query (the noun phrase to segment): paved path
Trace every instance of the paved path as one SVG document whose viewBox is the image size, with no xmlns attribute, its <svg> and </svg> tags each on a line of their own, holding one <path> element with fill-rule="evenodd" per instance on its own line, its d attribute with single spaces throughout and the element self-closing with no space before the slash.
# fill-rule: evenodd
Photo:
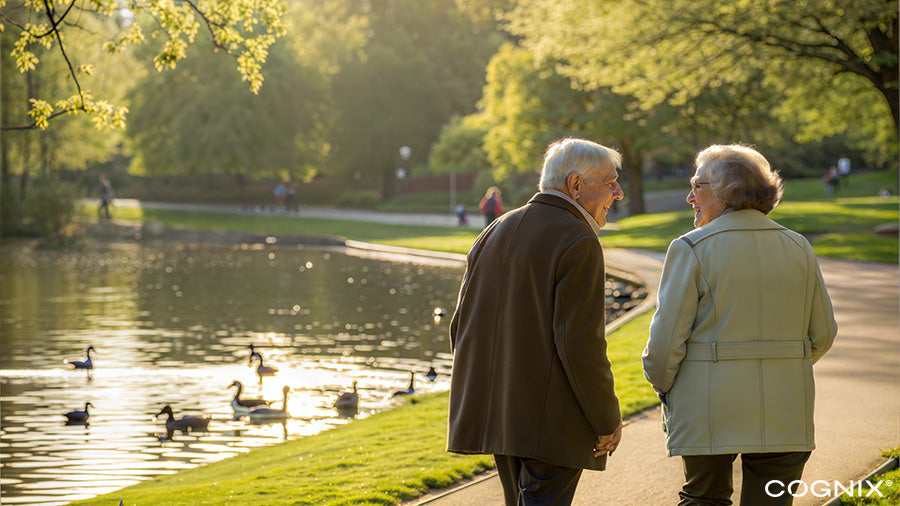
<svg viewBox="0 0 900 506">
<path fill-rule="evenodd" d="M 802 477 L 809 484 L 817 480 L 848 482 L 866 476 L 882 462 L 880 450 L 900 446 L 900 335 L 898 315 L 898 266 L 821 259 L 821 267 L 835 308 L 839 331 L 834 347 L 815 367 L 817 399 L 816 410 L 817 446 Z M 576 493 L 575 505 L 648 505 L 675 504 L 683 477 L 679 458 L 666 458 L 664 441 L 658 409 L 652 409 L 632 418 L 624 430 L 623 441 L 604 472 L 585 471 Z M 430 494 L 416 503 L 444 506 L 503 505 L 501 485 L 492 472 L 474 482 L 448 492 Z M 639 264 L 646 275 L 647 255 L 612 249 L 607 255 L 610 266 L 628 270 L 630 264 Z M 817 498 L 809 494 L 794 501 L 797 506 L 824 504 L 831 498 Z M 736 464 L 735 483 L 735 498 L 739 498 L 740 474 Z M 658 276 L 650 282 L 658 283 Z"/>
</svg>

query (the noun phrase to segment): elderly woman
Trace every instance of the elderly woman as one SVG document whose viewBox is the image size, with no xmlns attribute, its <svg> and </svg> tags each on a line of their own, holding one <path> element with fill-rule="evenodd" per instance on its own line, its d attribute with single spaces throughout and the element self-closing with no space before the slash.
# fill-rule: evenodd
<svg viewBox="0 0 900 506">
<path fill-rule="evenodd" d="M 830 349 L 838 329 L 813 249 L 805 238 L 766 217 L 782 196 L 782 180 L 760 153 L 743 145 L 712 146 L 699 153 L 687 201 L 695 209 L 694 230 L 672 241 L 667 252 L 658 294 L 658 308 L 651 323 L 649 340 L 643 354 L 644 373 L 661 398 L 668 455 L 683 457 L 685 479 L 679 504 L 731 504 L 733 462 L 740 453 L 743 470 L 741 504 L 791 504 L 792 497 L 784 488 L 799 477 L 814 445 L 813 408 L 815 391 L 812 365 Z"/>
</svg>

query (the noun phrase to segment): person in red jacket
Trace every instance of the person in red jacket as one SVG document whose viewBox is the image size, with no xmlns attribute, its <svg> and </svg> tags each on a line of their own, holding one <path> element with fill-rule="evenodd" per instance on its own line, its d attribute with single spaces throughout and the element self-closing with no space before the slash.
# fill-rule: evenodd
<svg viewBox="0 0 900 506">
<path fill-rule="evenodd" d="M 479 207 L 481 213 L 485 218 L 485 227 L 491 224 L 496 218 L 502 214 L 502 202 L 500 189 L 495 186 L 491 186 L 486 192 L 485 195 L 480 202 Z"/>
</svg>

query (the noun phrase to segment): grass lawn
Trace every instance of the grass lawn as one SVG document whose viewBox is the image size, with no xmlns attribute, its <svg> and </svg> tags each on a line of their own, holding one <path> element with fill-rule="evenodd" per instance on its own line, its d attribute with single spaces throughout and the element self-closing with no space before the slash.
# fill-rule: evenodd
<svg viewBox="0 0 900 506">
<path fill-rule="evenodd" d="M 840 505 L 862 505 L 895 506 L 900 504 L 900 469 L 894 468 L 894 469 L 874 477 L 869 480 L 874 484 L 882 483 L 878 488 L 879 495 L 863 486 L 862 497 L 851 497 L 847 494 L 843 494 L 840 498 Z M 900 449 L 894 447 L 894 449 L 883 452 L 882 456 L 897 458 L 900 456 Z M 868 498 L 865 494 L 871 494 Z"/>
</svg>

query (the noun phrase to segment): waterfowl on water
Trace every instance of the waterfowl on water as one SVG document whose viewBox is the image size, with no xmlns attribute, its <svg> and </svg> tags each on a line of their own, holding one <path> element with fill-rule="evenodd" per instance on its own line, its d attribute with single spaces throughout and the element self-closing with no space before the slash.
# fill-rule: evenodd
<svg viewBox="0 0 900 506">
<path fill-rule="evenodd" d="M 256 373 L 259 377 L 261 382 L 263 377 L 270 376 L 274 376 L 278 370 L 277 368 L 264 365 L 262 356 L 257 351 L 255 358 L 259 360 L 259 364 L 256 370 Z"/>
<path fill-rule="evenodd" d="M 94 351 L 94 347 L 92 345 L 87 347 L 86 354 L 87 358 L 83 361 L 66 359 L 64 361 L 68 366 L 74 369 L 84 369 L 89 370 L 93 368 L 91 356 L 91 351 Z"/>
<path fill-rule="evenodd" d="M 349 409 L 358 408 L 359 402 L 359 397 L 357 387 L 357 381 L 353 381 L 352 386 L 352 392 L 341 392 L 333 405 L 335 408 L 342 409 Z"/>
<path fill-rule="evenodd" d="M 248 345 L 248 347 L 250 351 L 250 355 L 248 361 L 248 365 L 252 366 L 252 365 L 254 358 L 259 358 L 261 361 L 261 356 L 259 352 L 255 351 L 254 345 L 252 343 Z"/>
<path fill-rule="evenodd" d="M 75 410 L 63 414 L 67 419 L 67 423 L 86 423 L 89 419 L 90 416 L 89 411 L 89 407 L 93 407 L 90 402 L 86 402 L 85 406 L 83 411 Z"/>
<path fill-rule="evenodd" d="M 411 375 L 409 384 L 407 390 L 401 390 L 393 392 L 393 396 L 406 395 L 415 394 L 414 385 L 414 381 L 415 375 L 414 371 L 411 371 Z"/>
<path fill-rule="evenodd" d="M 210 421 L 210 417 L 192 416 L 185 416 L 179 419 L 175 418 L 171 407 L 167 403 L 161 411 L 154 416 L 154 418 L 158 417 L 163 414 L 167 414 L 167 418 L 165 425 L 168 431 L 180 430 L 184 432 L 190 431 L 208 431 Z"/>
<path fill-rule="evenodd" d="M 265 407 L 271 402 L 263 399 L 244 399 L 240 398 L 243 388 L 241 381 L 234 380 L 228 388 L 236 387 L 236 391 L 234 397 L 231 402 L 232 409 L 237 414 L 246 414 L 254 408 Z"/>
<path fill-rule="evenodd" d="M 257 421 L 262 420 L 274 420 L 285 419 L 289 416 L 287 411 L 288 395 L 290 388 L 289 386 L 284 386 L 282 390 L 283 392 L 283 403 L 281 409 L 276 409 L 268 407 L 262 407 L 251 410 L 248 414 L 251 420 Z"/>
<path fill-rule="evenodd" d="M 432 382 L 434 382 L 435 381 L 438 374 L 433 366 L 431 366 L 429 370 L 425 375 L 428 380 Z"/>
</svg>

